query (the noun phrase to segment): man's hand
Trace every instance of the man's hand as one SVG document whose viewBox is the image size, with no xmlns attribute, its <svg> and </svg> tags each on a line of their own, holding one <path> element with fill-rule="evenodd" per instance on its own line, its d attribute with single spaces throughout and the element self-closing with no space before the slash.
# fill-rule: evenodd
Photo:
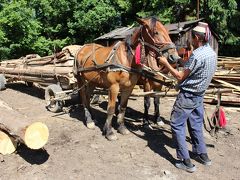
<svg viewBox="0 0 240 180">
<path fill-rule="evenodd" d="M 159 57 L 159 63 L 165 66 L 174 77 L 180 82 L 187 78 L 190 73 L 190 70 L 188 69 L 184 69 L 184 71 L 178 71 L 178 70 L 173 68 L 169 63 L 165 57 Z"/>
</svg>

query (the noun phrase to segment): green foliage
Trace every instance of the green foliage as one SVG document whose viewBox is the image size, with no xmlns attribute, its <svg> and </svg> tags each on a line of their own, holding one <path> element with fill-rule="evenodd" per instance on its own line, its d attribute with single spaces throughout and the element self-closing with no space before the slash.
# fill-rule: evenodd
<svg viewBox="0 0 240 180">
<path fill-rule="evenodd" d="M 79 42 L 81 43 L 93 41 L 96 37 L 110 31 L 111 30 L 117 26 L 119 22 L 119 14 L 111 3 L 111 1 L 109 0 L 82 0 L 75 8 L 73 11 L 73 15 L 72 19 L 68 22 L 68 26 L 69 30 L 73 36 L 75 42 Z"/>
<path fill-rule="evenodd" d="M 238 6 L 237 1 L 233 0 L 213 0 L 208 2 L 208 6 L 207 17 L 208 21 L 213 25 L 217 33 L 220 37 L 219 44 L 220 42 L 219 54 L 221 55 L 236 56 L 240 56 L 239 48 L 240 46 L 240 29 L 238 24 L 240 17 L 240 13 L 236 6 Z"/>
<path fill-rule="evenodd" d="M 119 26 L 127 26 L 136 23 L 135 19 L 137 16 L 142 17 L 155 16 L 159 18 L 164 24 L 196 19 L 197 0 L 128 0 L 45 0 L 1 0 L 0 5 L 0 59 L 10 59 L 20 57 L 30 53 L 37 53 L 42 56 L 50 54 L 69 44 L 82 44 L 91 42 L 97 37 L 114 29 Z M 236 0 L 199 0 L 200 4 L 200 17 L 205 19 L 210 22 L 212 26 L 220 37 L 220 44 L 223 45 L 235 46 L 240 45 L 240 28 L 238 24 L 240 17 L 240 3 Z M 221 48 L 219 49 L 224 52 L 227 49 Z"/>
<path fill-rule="evenodd" d="M 33 10 L 29 8 L 26 6 L 26 2 L 21 0 L 21 1 L 16 2 L 14 1 L 3 5 L 3 9 L 0 12 L 0 34 L 1 58 L 7 57 L 11 55 L 12 57 L 16 57 L 20 54 L 24 53 L 28 53 L 31 49 L 31 47 L 34 43 L 39 33 L 39 29 L 40 29 L 39 23 L 35 19 Z"/>
</svg>

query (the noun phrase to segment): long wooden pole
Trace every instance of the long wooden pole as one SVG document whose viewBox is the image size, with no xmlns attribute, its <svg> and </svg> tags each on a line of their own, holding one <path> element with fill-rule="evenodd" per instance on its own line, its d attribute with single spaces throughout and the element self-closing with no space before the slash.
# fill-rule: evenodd
<svg viewBox="0 0 240 180">
<path fill-rule="evenodd" d="M 52 77 L 56 74 L 67 74 L 71 72 L 72 72 L 72 67 L 49 67 L 40 67 L 42 66 L 35 68 L 31 67 L 27 68 L 11 68 L 1 67 L 0 65 L 0 72 L 4 74 L 15 74 L 26 75 L 30 75 L 35 76 L 35 75 L 48 77 Z"/>
<path fill-rule="evenodd" d="M 144 96 L 159 97 L 174 97 L 178 95 L 180 93 L 178 92 L 140 92 L 138 93 L 132 93 L 131 96 L 135 96 L 139 97 Z M 231 89 L 210 89 L 206 91 L 205 94 L 210 94 L 225 93 L 233 92 L 233 90 Z"/>
<path fill-rule="evenodd" d="M 200 0 L 197 0 L 197 19 L 199 19 L 199 12 Z"/>
<path fill-rule="evenodd" d="M 146 96 L 155 97 L 174 97 L 178 95 L 180 93 L 178 92 L 170 92 L 172 91 L 166 92 L 157 92 L 152 91 L 150 92 L 132 92 L 131 96 L 134 97 L 142 97 Z M 210 94 L 227 93 L 231 93 L 234 91 L 231 89 L 218 89 L 214 88 L 216 89 L 210 89 L 206 90 L 205 94 Z M 107 95 L 109 94 L 105 91 L 100 89 L 98 89 L 94 91 L 95 94 L 106 95 Z"/>
</svg>

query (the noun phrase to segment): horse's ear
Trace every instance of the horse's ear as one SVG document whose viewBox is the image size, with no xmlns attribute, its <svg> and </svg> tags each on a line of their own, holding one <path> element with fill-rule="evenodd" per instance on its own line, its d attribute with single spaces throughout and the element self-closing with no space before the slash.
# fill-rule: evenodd
<svg viewBox="0 0 240 180">
<path fill-rule="evenodd" d="M 150 31 L 151 31 L 151 30 L 148 23 L 146 19 L 137 18 L 137 22 L 141 25 L 143 26 Z"/>
<path fill-rule="evenodd" d="M 142 25 L 146 25 L 146 22 L 142 19 L 137 17 L 136 19 L 138 23 Z"/>
</svg>

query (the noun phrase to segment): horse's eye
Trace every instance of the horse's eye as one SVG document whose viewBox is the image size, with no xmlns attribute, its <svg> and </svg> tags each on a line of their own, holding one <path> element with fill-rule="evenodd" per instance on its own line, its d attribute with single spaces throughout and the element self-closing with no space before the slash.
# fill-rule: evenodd
<svg viewBox="0 0 240 180">
<path fill-rule="evenodd" d="M 158 34 L 157 30 L 154 34 L 157 35 L 158 35 Z"/>
</svg>

